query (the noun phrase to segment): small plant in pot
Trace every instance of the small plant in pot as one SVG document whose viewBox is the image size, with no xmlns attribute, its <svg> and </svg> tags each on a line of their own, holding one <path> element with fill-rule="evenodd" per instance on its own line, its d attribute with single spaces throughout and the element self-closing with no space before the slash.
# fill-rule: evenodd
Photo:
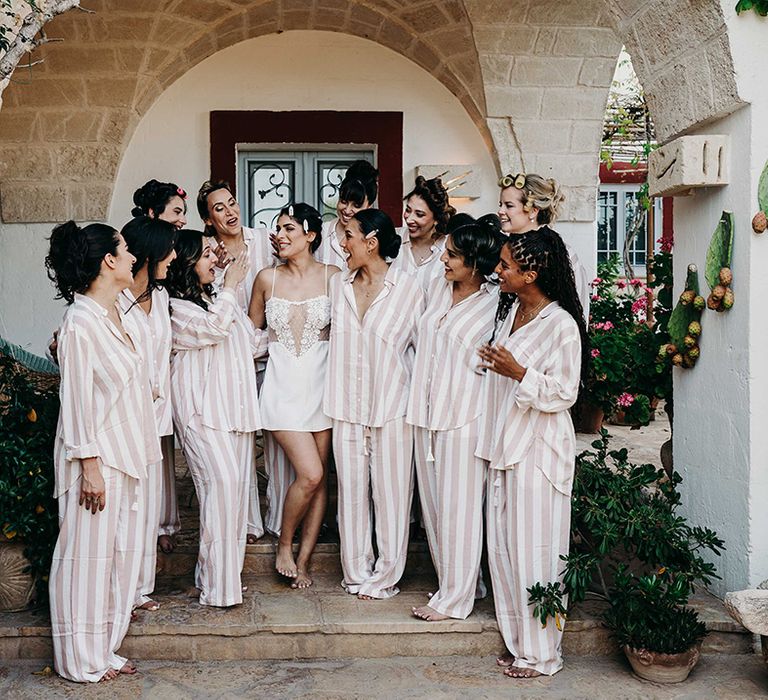
<svg viewBox="0 0 768 700">
<path fill-rule="evenodd" d="M 682 480 L 676 472 L 669 479 L 665 472 L 651 464 L 637 465 L 629 463 L 627 449 L 609 450 L 609 434 L 603 428 L 600 438 L 592 443 L 592 449 L 578 455 L 572 497 L 571 548 L 565 560 L 564 582 L 540 582 L 529 589 L 529 600 L 542 624 L 548 624 L 550 616 L 558 626 L 567 614 L 566 599 L 572 604 L 591 598 L 603 601 L 603 619 L 639 676 L 659 682 L 678 682 L 685 679 L 697 661 L 706 631 L 695 610 L 686 607 L 696 585 L 708 585 L 717 576 L 714 564 L 704 559 L 704 552 L 719 556 L 724 544 L 711 530 L 690 525 L 677 511 L 681 499 L 677 487 Z"/>
</svg>

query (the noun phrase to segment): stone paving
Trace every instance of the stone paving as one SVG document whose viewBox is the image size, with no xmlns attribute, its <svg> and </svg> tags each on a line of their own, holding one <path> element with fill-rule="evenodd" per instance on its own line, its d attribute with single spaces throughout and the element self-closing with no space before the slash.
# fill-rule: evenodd
<svg viewBox="0 0 768 700">
<path fill-rule="evenodd" d="M 0 697 L 18 700 L 59 697 L 97 698 L 115 700 L 134 698 L 282 698 L 344 699 L 361 698 L 503 698 L 649 700 L 663 699 L 698 700 L 708 698 L 743 700 L 768 697 L 768 674 L 758 656 L 729 656 L 705 655 L 684 684 L 664 686 L 644 681 L 632 675 L 628 665 L 622 658 L 581 657 L 566 661 L 565 669 L 553 677 L 524 681 L 507 679 L 495 666 L 493 657 L 444 657 L 317 661 L 201 662 L 192 664 L 175 662 L 142 662 L 139 673 L 133 677 L 123 676 L 109 683 L 86 686 L 73 684 L 51 675 L 39 675 L 42 666 L 26 661 L 0 667 Z"/>
</svg>

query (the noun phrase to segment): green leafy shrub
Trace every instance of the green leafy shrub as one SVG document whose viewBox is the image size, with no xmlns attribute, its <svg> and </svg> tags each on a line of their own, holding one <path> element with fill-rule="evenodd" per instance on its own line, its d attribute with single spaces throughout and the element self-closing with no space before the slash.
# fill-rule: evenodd
<svg viewBox="0 0 768 700">
<path fill-rule="evenodd" d="M 35 374 L 9 356 L 0 354 L 0 539 L 24 542 L 25 554 L 30 563 L 30 572 L 35 578 L 37 586 L 37 603 L 43 603 L 47 598 L 47 582 L 53 550 L 58 533 L 57 503 L 52 497 L 54 485 L 53 449 L 59 408 L 58 376 Z"/>
<path fill-rule="evenodd" d="M 719 556 L 725 544 L 709 529 L 692 526 L 678 512 L 680 497 L 677 487 L 682 478 L 675 472 L 670 480 L 663 471 L 650 464 L 636 465 L 628 462 L 627 449 L 609 451 L 609 435 L 603 428 L 600 439 L 592 442 L 592 449 L 578 455 L 572 497 L 571 548 L 566 558 L 562 588 L 558 583 L 539 583 L 529 589 L 529 601 L 534 607 L 534 615 L 545 625 L 551 616 L 556 622 L 565 612 L 564 594 L 568 594 L 571 604 L 583 601 L 589 594 L 605 601 L 608 605 L 604 620 L 620 644 L 667 653 L 684 651 L 703 637 L 705 630 L 696 613 L 685 607 L 696 585 L 711 583 L 717 576 L 715 566 L 701 555 L 707 551 Z"/>
</svg>

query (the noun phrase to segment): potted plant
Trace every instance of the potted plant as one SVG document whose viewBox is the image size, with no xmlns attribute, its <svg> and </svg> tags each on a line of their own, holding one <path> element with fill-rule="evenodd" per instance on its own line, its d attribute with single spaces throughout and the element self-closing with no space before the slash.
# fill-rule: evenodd
<svg viewBox="0 0 768 700">
<path fill-rule="evenodd" d="M 680 476 L 674 472 L 671 478 L 651 464 L 635 465 L 628 462 L 626 449 L 610 451 L 608 432 L 603 429 L 591 448 L 578 456 L 572 496 L 571 549 L 565 560 L 564 583 L 540 582 L 528 589 L 535 616 L 545 625 L 551 616 L 557 625 L 567 613 L 564 596 L 569 596 L 571 605 L 590 596 L 604 602 L 603 620 L 640 676 L 661 682 L 683 681 L 699 658 L 699 648 L 706 631 L 696 612 L 686 605 L 696 585 L 707 584 L 717 577 L 715 566 L 703 557 L 704 552 L 719 555 L 724 543 L 709 529 L 692 526 L 678 513 Z"/>
<path fill-rule="evenodd" d="M 47 577 L 58 531 L 57 506 L 52 496 L 54 483 L 53 452 L 59 405 L 58 376 L 32 370 L 7 354 L 9 346 L 0 347 L 0 492 L 0 610 L 24 609 L 35 597 L 40 604 L 47 599 Z"/>
</svg>

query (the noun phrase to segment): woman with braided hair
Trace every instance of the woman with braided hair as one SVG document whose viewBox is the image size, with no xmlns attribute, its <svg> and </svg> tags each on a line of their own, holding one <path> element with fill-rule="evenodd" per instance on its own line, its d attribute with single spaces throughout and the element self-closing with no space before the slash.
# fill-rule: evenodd
<svg viewBox="0 0 768 700">
<path fill-rule="evenodd" d="M 393 263 L 394 268 L 407 272 L 416 276 L 424 292 L 427 291 L 432 281 L 442 277 L 444 270 L 441 260 L 445 247 L 448 221 L 457 212 L 449 203 L 448 194 L 439 177 L 427 180 L 422 176 L 418 176 L 412 191 L 405 196 L 405 208 L 403 217 L 406 225 L 401 252 Z"/>
<path fill-rule="evenodd" d="M 551 227 L 559 216 L 561 206 L 565 198 L 557 182 L 553 179 L 546 179 L 539 175 L 522 173 L 515 175 L 505 175 L 498 181 L 501 189 L 498 214 L 500 218 L 503 232 L 507 235 L 514 235 L 536 230 L 542 231 Z M 588 319 L 589 311 L 590 289 L 589 282 L 584 268 L 575 252 L 566 244 L 575 280 L 575 284 L 584 313 L 584 318 Z"/>
<path fill-rule="evenodd" d="M 569 409 L 575 403 L 588 363 L 588 344 L 583 312 L 575 287 L 569 254 L 560 236 L 548 227 L 510 237 L 503 246 L 499 266 L 500 291 L 514 298 L 511 308 L 498 331 L 496 344 L 484 346 L 479 352 L 486 374 L 486 404 L 480 423 L 477 456 L 488 461 L 487 497 L 487 537 L 490 569 L 497 618 L 508 652 L 497 659 L 505 674 L 516 679 L 554 674 L 562 668 L 562 628 L 559 622 L 542 627 L 529 606 L 527 589 L 537 583 L 561 582 L 564 564 L 560 557 L 569 553 L 570 500 L 575 460 L 575 437 Z"/>
</svg>

